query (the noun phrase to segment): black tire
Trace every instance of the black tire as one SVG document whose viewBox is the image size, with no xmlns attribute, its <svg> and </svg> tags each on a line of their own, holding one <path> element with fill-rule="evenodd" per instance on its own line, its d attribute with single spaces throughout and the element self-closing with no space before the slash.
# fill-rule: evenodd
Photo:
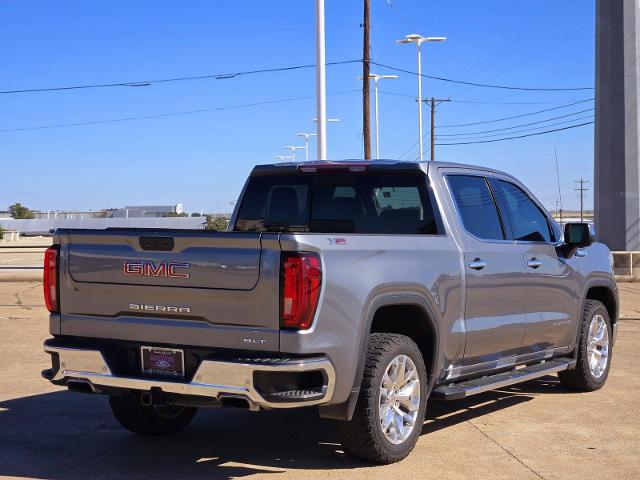
<svg viewBox="0 0 640 480">
<path fill-rule="evenodd" d="M 374 333 L 369 335 L 363 379 L 353 418 L 350 422 L 338 422 L 337 426 L 341 434 L 343 448 L 346 453 L 364 460 L 381 464 L 388 464 L 400 461 L 412 451 L 421 432 L 426 410 L 427 392 L 427 382 L 428 378 L 422 355 L 418 347 L 409 337 L 397 334 Z M 400 355 L 407 355 L 415 365 L 420 383 L 420 396 L 417 414 L 412 431 L 402 443 L 395 444 L 388 440 L 383 431 L 380 416 L 380 393 L 383 377 L 392 360 Z"/>
<path fill-rule="evenodd" d="M 611 363 L 612 353 L 612 344 L 611 346 L 612 334 L 611 321 L 607 309 L 601 302 L 594 300 L 586 300 L 582 323 L 582 328 L 577 349 L 578 347 L 577 363 L 575 369 L 563 371 L 558 373 L 559 380 L 563 387 L 567 389 L 581 391 L 594 391 L 600 389 L 605 383 L 607 379 Z M 592 321 L 596 315 L 602 316 L 606 324 L 608 339 L 607 361 L 606 366 L 599 376 L 594 375 L 590 367 L 590 361 L 588 351 L 588 345 L 589 329 Z"/>
<path fill-rule="evenodd" d="M 109 403 L 115 418 L 123 427 L 132 432 L 144 435 L 169 435 L 176 434 L 185 428 L 191 421 L 197 412 L 197 408 L 193 407 L 169 406 L 148 406 L 140 404 L 140 395 L 135 393 L 121 395 L 113 395 L 109 397 Z"/>
</svg>

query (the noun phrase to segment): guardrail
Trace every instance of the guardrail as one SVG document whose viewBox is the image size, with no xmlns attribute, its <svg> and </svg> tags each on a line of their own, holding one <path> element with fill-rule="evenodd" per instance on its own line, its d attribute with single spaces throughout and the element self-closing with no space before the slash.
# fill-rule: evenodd
<svg viewBox="0 0 640 480">
<path fill-rule="evenodd" d="M 636 276 L 640 276 L 640 251 L 612 251 L 613 259 L 613 269 L 615 275 L 627 276 L 631 277 Z"/>
<path fill-rule="evenodd" d="M 7 245 L 0 244 L 0 272 L 4 270 L 18 271 L 19 270 L 43 270 L 42 260 L 45 251 L 48 247 L 48 245 Z M 14 256 L 21 254 L 30 254 L 31 258 L 25 258 L 24 261 L 19 264 L 8 263 L 12 260 L 23 260 L 21 258 L 8 260 L 6 256 Z"/>
</svg>

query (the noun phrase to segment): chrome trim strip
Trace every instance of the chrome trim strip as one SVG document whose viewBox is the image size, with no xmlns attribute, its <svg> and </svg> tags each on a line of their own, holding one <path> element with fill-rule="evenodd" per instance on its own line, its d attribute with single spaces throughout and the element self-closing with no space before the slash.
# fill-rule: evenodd
<svg viewBox="0 0 640 480">
<path fill-rule="evenodd" d="M 185 383 L 174 381 L 116 376 L 111 371 L 101 352 L 96 350 L 50 346 L 45 344 L 45 352 L 58 355 L 60 368 L 51 381 L 55 383 L 65 383 L 69 381 L 82 381 L 88 383 L 94 389 L 100 390 L 100 387 L 106 387 L 148 391 L 153 387 L 158 388 L 167 393 L 202 396 L 216 399 L 229 394 L 242 396 L 260 407 L 277 408 L 292 408 L 326 403 L 331 400 L 335 386 L 335 370 L 331 362 L 325 357 L 285 360 L 268 364 L 244 362 L 233 362 L 205 360 L 201 364 L 191 382 Z M 253 375 L 254 371 L 293 372 L 318 371 L 325 372 L 327 384 L 322 398 L 307 401 L 287 402 L 270 402 L 260 395 L 253 384 Z"/>
</svg>

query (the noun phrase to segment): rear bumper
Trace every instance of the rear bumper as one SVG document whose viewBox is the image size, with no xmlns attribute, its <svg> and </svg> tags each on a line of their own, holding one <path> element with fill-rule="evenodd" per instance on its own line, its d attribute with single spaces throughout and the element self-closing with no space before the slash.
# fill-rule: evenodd
<svg viewBox="0 0 640 480">
<path fill-rule="evenodd" d="M 241 398 L 247 400 L 251 407 L 282 408 L 291 408 L 328 403 L 332 398 L 335 386 L 335 371 L 330 361 L 325 357 L 286 359 L 249 359 L 242 361 L 203 360 L 197 369 L 191 381 L 178 381 L 150 378 L 143 378 L 114 375 L 100 350 L 60 346 L 45 341 L 44 351 L 52 356 L 53 369 L 43 372 L 43 376 L 56 385 L 87 384 L 94 393 L 102 393 L 115 390 L 132 390 L 144 392 L 158 391 L 167 394 L 201 397 L 219 401 L 225 398 Z M 266 395 L 260 392 L 254 383 L 256 372 L 300 373 L 305 372 L 321 372 L 324 379 L 322 388 L 311 392 L 303 392 L 297 391 Z"/>
</svg>

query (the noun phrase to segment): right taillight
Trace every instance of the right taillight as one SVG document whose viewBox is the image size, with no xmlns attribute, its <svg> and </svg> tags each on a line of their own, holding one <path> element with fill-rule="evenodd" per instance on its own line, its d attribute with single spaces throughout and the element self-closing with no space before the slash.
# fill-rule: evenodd
<svg viewBox="0 0 640 480">
<path fill-rule="evenodd" d="M 322 272 L 320 259 L 318 255 L 314 253 L 294 252 L 296 253 L 283 253 L 281 284 L 281 326 L 286 328 L 307 329 L 311 327 L 320 294 L 322 279 Z"/>
<path fill-rule="evenodd" d="M 58 294 L 58 248 L 55 246 L 51 246 L 46 250 L 44 258 L 44 271 L 43 275 L 44 297 L 46 307 L 50 312 L 54 313 L 59 311 Z"/>
</svg>

